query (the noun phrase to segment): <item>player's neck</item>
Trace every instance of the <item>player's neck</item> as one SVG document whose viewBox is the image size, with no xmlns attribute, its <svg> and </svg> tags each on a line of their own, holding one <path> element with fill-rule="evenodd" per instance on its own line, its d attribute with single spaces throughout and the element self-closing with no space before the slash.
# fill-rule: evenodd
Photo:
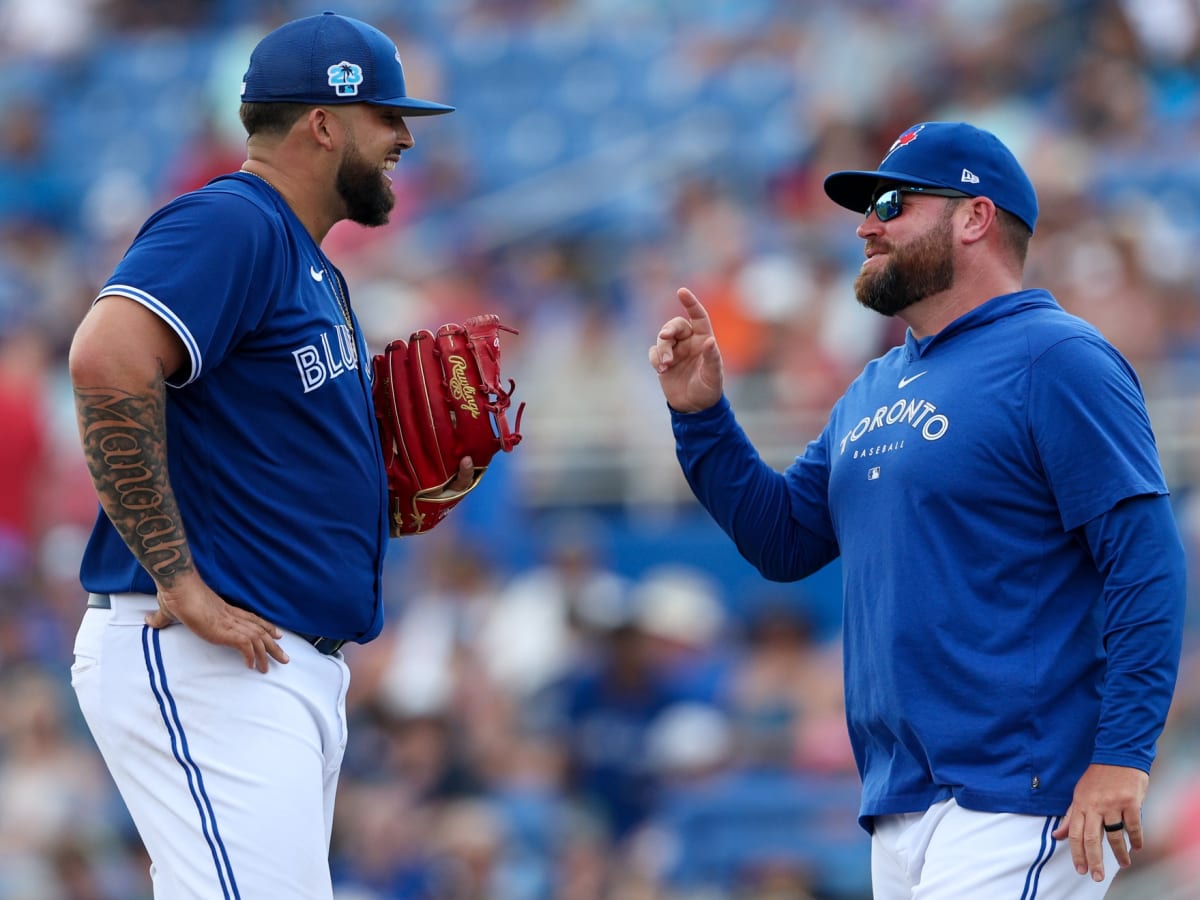
<svg viewBox="0 0 1200 900">
<path fill-rule="evenodd" d="M 241 167 L 241 171 L 249 174 L 264 182 L 280 196 L 300 221 L 315 243 L 319 246 L 328 232 L 339 219 L 337 215 L 323 212 L 323 205 L 314 196 L 314 192 L 306 189 L 284 170 L 260 160 L 248 159 Z"/>
<path fill-rule="evenodd" d="M 909 327 L 916 338 L 924 338 L 938 333 L 958 318 L 995 297 L 1014 292 L 1022 289 L 1022 272 L 1003 258 L 993 253 L 978 253 L 960 254 L 954 259 L 954 276 L 952 284 L 944 291 L 928 296 L 903 310 L 899 316 Z"/>
<path fill-rule="evenodd" d="M 962 316 L 995 297 L 1020 290 L 1022 286 L 1019 279 L 994 279 L 978 280 L 972 279 L 968 284 L 957 283 L 946 291 L 927 297 L 903 310 L 899 316 L 910 328 L 914 337 L 920 339 L 936 334 Z"/>
</svg>

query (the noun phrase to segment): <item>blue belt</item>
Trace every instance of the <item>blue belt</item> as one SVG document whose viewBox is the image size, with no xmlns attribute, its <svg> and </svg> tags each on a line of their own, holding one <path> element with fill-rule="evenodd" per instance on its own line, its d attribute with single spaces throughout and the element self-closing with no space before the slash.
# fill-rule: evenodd
<svg viewBox="0 0 1200 900">
<path fill-rule="evenodd" d="M 348 642 L 343 639 L 336 639 L 294 632 L 310 644 L 320 653 L 324 655 L 330 655 L 341 649 Z M 87 608 L 100 609 L 111 609 L 111 597 L 107 594 L 88 593 Z"/>
</svg>

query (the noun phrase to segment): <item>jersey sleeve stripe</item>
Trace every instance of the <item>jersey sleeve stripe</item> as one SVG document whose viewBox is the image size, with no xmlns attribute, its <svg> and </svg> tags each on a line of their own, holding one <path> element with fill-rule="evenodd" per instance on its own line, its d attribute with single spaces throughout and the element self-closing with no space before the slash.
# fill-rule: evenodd
<svg viewBox="0 0 1200 900">
<path fill-rule="evenodd" d="M 173 386 L 180 387 L 190 383 L 198 378 L 202 369 L 202 357 L 198 343 L 182 320 L 168 307 L 152 295 L 133 286 L 114 284 L 105 287 L 97 299 L 106 296 L 121 296 L 139 303 L 153 312 L 166 322 L 179 337 L 185 346 L 190 359 L 190 372 L 187 379 Z"/>
</svg>

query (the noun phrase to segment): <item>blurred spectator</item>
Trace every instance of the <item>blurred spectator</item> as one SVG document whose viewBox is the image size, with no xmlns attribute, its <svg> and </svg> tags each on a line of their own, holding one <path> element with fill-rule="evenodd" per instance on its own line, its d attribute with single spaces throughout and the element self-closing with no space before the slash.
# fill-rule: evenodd
<svg viewBox="0 0 1200 900">
<path fill-rule="evenodd" d="M 706 703 L 717 703 L 730 677 L 733 664 L 726 627 L 727 619 L 718 583 L 697 567 L 666 563 L 641 573 L 629 597 L 632 621 L 644 636 L 648 654 L 676 697 Z"/>
<path fill-rule="evenodd" d="M 104 0 L 3 0 L 0 4 L 0 58 L 29 58 L 44 66 L 59 65 L 82 53 L 93 39 L 98 8 Z"/>
<path fill-rule="evenodd" d="M 3 425 L 3 438 L 0 442 L 0 572 L 21 568 L 20 560 L 32 560 L 35 555 L 34 542 L 48 523 L 43 520 L 44 498 L 49 492 L 51 472 L 46 375 L 50 351 L 39 333 L 26 325 L 0 330 L 0 421 Z"/>
<path fill-rule="evenodd" d="M 78 740 L 68 727 L 63 680 L 29 667 L 10 670 L 0 685 L 0 873 L 0 897 L 59 897 L 104 897 L 105 868 L 99 852 L 121 839 L 119 828 L 128 822 L 114 802 L 112 784 L 93 747 Z M 124 880 L 127 889 L 136 886 L 132 880 Z"/>
<path fill-rule="evenodd" d="M 552 521 L 542 559 L 511 579 L 488 606 L 476 648 L 491 678 L 523 703 L 565 675 L 570 668 L 596 655 L 596 637 L 625 613 L 631 581 L 611 571 L 604 559 L 605 532 L 601 523 L 581 513 Z"/>
<path fill-rule="evenodd" d="M 245 158 L 244 148 L 240 143 L 232 141 L 211 115 L 203 118 L 196 134 L 177 158 L 173 159 L 164 180 L 163 196 L 173 197 L 202 187 L 214 178 L 238 169 Z"/>
<path fill-rule="evenodd" d="M 422 900 L 431 896 L 433 878 L 427 845 L 427 834 L 432 825 L 433 806 L 418 802 L 401 783 L 358 782 L 352 779 L 338 790 L 339 815 L 336 819 L 331 854 L 331 868 L 336 896 L 341 900 Z"/>
<path fill-rule="evenodd" d="M 518 897 L 505 883 L 502 855 L 506 835 L 502 821 L 490 804 L 478 799 L 456 799 L 444 805 L 433 823 L 433 883 L 430 897 L 448 900 L 487 900 L 494 897 Z"/>
<path fill-rule="evenodd" d="M 598 656 L 580 660 L 547 701 L 560 711 L 556 734 L 564 744 L 569 762 L 568 787 L 597 818 L 614 841 L 619 842 L 646 818 L 655 797 L 656 780 L 647 758 L 647 741 L 655 718 L 680 698 L 652 655 L 652 644 L 631 615 L 608 624 Z"/>
<path fill-rule="evenodd" d="M 752 226 L 745 207 L 714 183 L 694 181 L 684 184 L 677 196 L 675 214 L 682 257 L 676 261 L 679 268 L 690 273 L 691 287 L 709 300 L 714 327 L 722 334 L 722 352 L 726 367 L 732 377 L 757 375 L 764 361 L 763 348 L 767 342 L 767 321 L 755 304 L 760 295 L 748 295 L 745 288 L 753 286 L 751 280 L 743 277 L 743 269 L 753 257 Z"/>
<path fill-rule="evenodd" d="M 457 707 L 477 679 L 477 663 L 471 650 L 477 636 L 481 617 L 496 587 L 493 574 L 477 552 L 463 554 L 441 534 L 429 539 L 431 553 L 422 572 L 425 580 L 413 585 L 412 593 L 393 611 L 379 639 L 355 649 L 356 671 L 361 687 L 396 715 L 441 714 Z"/>
<path fill-rule="evenodd" d="M 822 777 L 792 770 L 783 758 L 763 754 L 753 739 L 748 741 L 738 720 L 711 706 L 682 702 L 663 711 L 650 731 L 648 758 L 660 783 L 653 810 L 633 840 L 633 862 L 651 882 L 686 892 L 709 892 L 718 897 L 737 895 L 799 898 L 824 897 L 860 900 L 869 896 L 869 841 L 855 819 L 856 776 L 851 772 Z"/>
<path fill-rule="evenodd" d="M 200 26 L 210 19 L 220 4 L 217 0 L 174 0 L 169 4 L 151 6 L 139 0 L 91 0 L 97 5 L 103 6 L 105 16 L 113 25 L 123 30 L 159 29 L 164 28 L 182 29 Z"/>
<path fill-rule="evenodd" d="M 828 773 L 840 776 L 856 772 L 846 727 L 841 672 L 840 642 L 823 646 L 814 641 L 811 626 L 802 612 L 782 604 L 767 601 L 750 613 L 742 657 L 727 680 L 727 703 L 741 742 L 742 759 L 817 774 Z"/>
</svg>

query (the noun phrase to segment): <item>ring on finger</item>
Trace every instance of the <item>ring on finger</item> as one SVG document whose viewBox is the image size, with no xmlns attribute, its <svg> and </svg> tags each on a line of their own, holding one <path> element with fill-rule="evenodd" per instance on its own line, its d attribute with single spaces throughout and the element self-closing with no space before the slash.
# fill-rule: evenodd
<svg viewBox="0 0 1200 900">
<path fill-rule="evenodd" d="M 1111 824 L 1104 824 L 1103 827 L 1104 831 L 1108 833 L 1115 833 L 1124 830 L 1126 826 L 1123 820 L 1119 822 Z"/>
</svg>

